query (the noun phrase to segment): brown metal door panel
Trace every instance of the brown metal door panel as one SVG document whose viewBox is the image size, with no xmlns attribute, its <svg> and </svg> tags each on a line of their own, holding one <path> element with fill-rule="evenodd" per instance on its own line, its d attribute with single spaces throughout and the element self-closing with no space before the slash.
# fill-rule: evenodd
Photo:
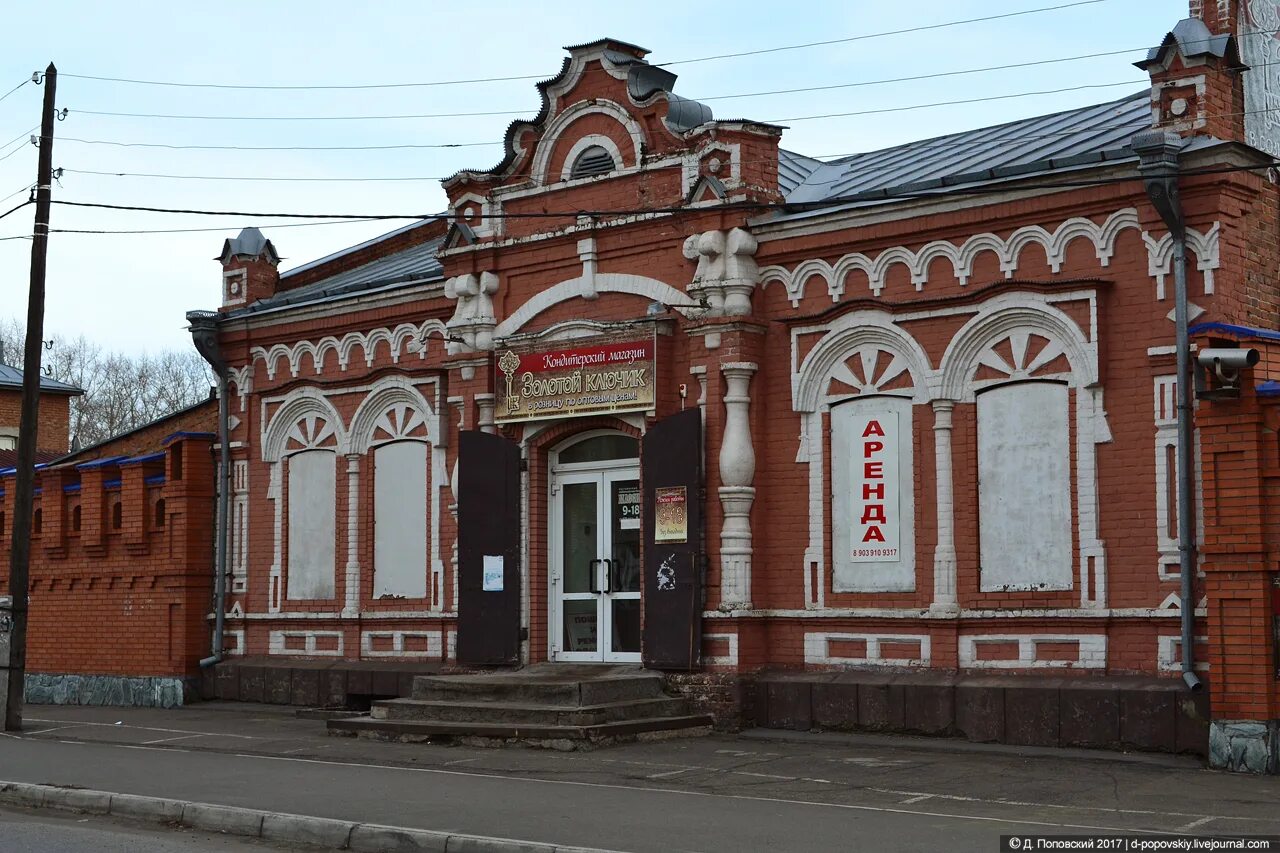
<svg viewBox="0 0 1280 853">
<path fill-rule="evenodd" d="M 675 670 L 698 669 L 700 661 L 701 631 L 703 530 L 702 525 L 702 431 L 701 410 L 694 408 L 669 417 L 647 429 L 641 450 L 644 497 L 643 516 L 645 525 L 643 662 L 648 667 Z"/>
<path fill-rule="evenodd" d="M 462 431 L 459 438 L 458 509 L 459 579 L 457 659 L 460 664 L 513 664 L 519 661 L 521 596 L 520 540 L 520 452 L 517 444 L 500 436 L 477 431 Z M 501 589 L 496 589 L 495 558 L 501 558 Z M 491 570 L 488 584 L 485 578 L 486 556 Z"/>
</svg>

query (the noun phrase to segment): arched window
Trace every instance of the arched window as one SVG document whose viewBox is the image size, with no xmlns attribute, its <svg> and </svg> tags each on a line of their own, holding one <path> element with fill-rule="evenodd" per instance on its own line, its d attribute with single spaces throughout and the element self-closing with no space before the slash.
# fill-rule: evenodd
<svg viewBox="0 0 1280 853">
<path fill-rule="evenodd" d="M 597 145 L 591 145 L 583 150 L 574 161 L 570 175 L 571 180 L 606 174 L 615 170 L 618 166 L 613 157 L 604 147 Z"/>
<path fill-rule="evenodd" d="M 72 513 L 72 528 L 74 532 L 80 532 L 82 524 L 82 511 L 81 506 L 78 504 L 74 506 Z"/>
<path fill-rule="evenodd" d="M 121 530 L 123 525 L 122 508 L 122 504 L 119 498 L 116 498 L 111 509 L 111 522 L 113 530 Z"/>
<path fill-rule="evenodd" d="M 161 498 L 156 501 L 154 508 L 154 528 L 164 528 L 166 521 L 166 502 L 164 498 Z"/>
<path fill-rule="evenodd" d="M 336 454 L 329 450 L 307 450 L 287 457 L 288 556 L 287 597 L 296 600 L 332 599 L 335 595 L 336 477 Z"/>
<path fill-rule="evenodd" d="M 639 442 L 633 437 L 622 434 L 611 433 L 590 437 L 573 444 L 559 452 L 557 461 L 561 464 L 585 463 L 634 458 L 638 458 Z"/>
<path fill-rule="evenodd" d="M 1069 388 L 1064 382 L 1026 381 L 995 386 L 977 394 L 977 426 L 979 521 L 981 588 L 983 592 L 1014 590 L 1067 590 L 1073 586 Z"/>
<path fill-rule="evenodd" d="M 425 598 L 427 594 L 428 560 L 428 464 L 430 448 L 426 442 L 408 440 L 380 444 L 374 451 L 374 562 L 373 597 Z"/>
</svg>

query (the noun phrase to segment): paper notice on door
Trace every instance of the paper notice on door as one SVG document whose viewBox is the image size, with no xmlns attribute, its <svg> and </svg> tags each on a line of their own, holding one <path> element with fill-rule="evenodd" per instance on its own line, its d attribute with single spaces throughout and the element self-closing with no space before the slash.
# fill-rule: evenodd
<svg viewBox="0 0 1280 853">
<path fill-rule="evenodd" d="M 482 591 L 504 591 L 504 557 L 500 555 L 483 555 L 483 564 Z"/>
<path fill-rule="evenodd" d="M 658 543 L 686 543 L 688 538 L 687 495 L 686 487 L 660 487 L 655 489 L 655 515 L 656 519 L 654 541 Z"/>
</svg>

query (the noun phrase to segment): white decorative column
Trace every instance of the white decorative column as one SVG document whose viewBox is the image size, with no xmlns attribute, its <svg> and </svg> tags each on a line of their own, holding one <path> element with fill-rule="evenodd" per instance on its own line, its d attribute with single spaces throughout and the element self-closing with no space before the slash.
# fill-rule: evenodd
<svg viewBox="0 0 1280 853">
<path fill-rule="evenodd" d="M 268 612 L 273 613 L 281 612 L 281 592 L 283 554 L 283 501 L 282 484 L 283 474 L 282 469 L 285 462 L 275 461 L 270 464 L 269 482 L 267 496 L 273 506 L 273 559 L 269 574 L 268 601 Z"/>
<path fill-rule="evenodd" d="M 481 393 L 474 396 L 477 407 L 477 426 L 483 432 L 490 434 L 496 434 L 496 429 L 494 421 L 496 395 L 489 393 Z"/>
<path fill-rule="evenodd" d="M 935 417 L 934 430 L 936 486 L 937 537 L 934 558 L 934 598 L 930 609 L 936 613 L 958 615 L 954 521 L 953 469 L 952 456 L 952 418 L 955 402 L 947 399 L 939 399 L 932 402 Z"/>
<path fill-rule="evenodd" d="M 347 463 L 347 557 L 345 569 L 345 601 L 342 613 L 343 617 L 354 617 L 359 614 L 360 604 L 360 570 L 358 554 L 359 504 L 358 500 L 360 459 L 359 454 L 349 454 L 345 456 Z"/>
<path fill-rule="evenodd" d="M 459 510 L 458 499 L 458 460 L 455 449 L 455 458 L 450 472 L 449 487 L 452 498 L 448 509 L 454 521 L 454 533 L 451 551 L 452 579 L 452 611 L 457 612 L 459 591 L 459 545 L 458 514 Z M 465 397 L 456 396 L 447 398 L 447 403 L 458 412 L 457 428 L 460 432 L 466 428 L 466 418 L 467 410 Z"/>
<path fill-rule="evenodd" d="M 755 363 L 740 362 L 721 365 L 727 386 L 725 396 L 726 419 L 719 458 L 721 484 L 719 491 L 724 516 L 721 533 L 721 610 L 751 609 L 752 536 L 750 522 L 750 512 L 755 498 L 755 489 L 752 484 L 755 470 L 755 457 L 749 423 L 749 382 L 758 368 Z"/>
</svg>

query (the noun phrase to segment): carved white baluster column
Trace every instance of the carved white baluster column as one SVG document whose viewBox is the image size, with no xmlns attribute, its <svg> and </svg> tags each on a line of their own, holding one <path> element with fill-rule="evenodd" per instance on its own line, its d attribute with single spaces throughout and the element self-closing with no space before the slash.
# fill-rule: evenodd
<svg viewBox="0 0 1280 853">
<path fill-rule="evenodd" d="M 939 399 L 933 401 L 936 484 L 937 541 L 934 557 L 934 598 L 930 610 L 950 614 L 958 614 L 954 525 L 953 467 L 951 443 L 954 400 Z"/>
<path fill-rule="evenodd" d="M 727 363 L 721 366 L 727 385 L 725 396 L 726 418 L 719 458 L 721 484 L 719 491 L 724 516 L 721 533 L 721 610 L 751 609 L 752 536 L 750 522 L 750 513 L 756 491 L 752 485 L 755 468 L 755 457 L 749 423 L 749 382 L 758 368 L 755 363 Z"/>
<path fill-rule="evenodd" d="M 359 454 L 349 454 L 345 457 L 347 462 L 347 558 L 345 570 L 346 581 L 345 588 L 345 602 L 342 615 L 346 617 L 353 617 L 359 615 L 360 603 L 360 569 L 358 556 L 359 504 L 358 500 L 360 459 Z"/>
</svg>

